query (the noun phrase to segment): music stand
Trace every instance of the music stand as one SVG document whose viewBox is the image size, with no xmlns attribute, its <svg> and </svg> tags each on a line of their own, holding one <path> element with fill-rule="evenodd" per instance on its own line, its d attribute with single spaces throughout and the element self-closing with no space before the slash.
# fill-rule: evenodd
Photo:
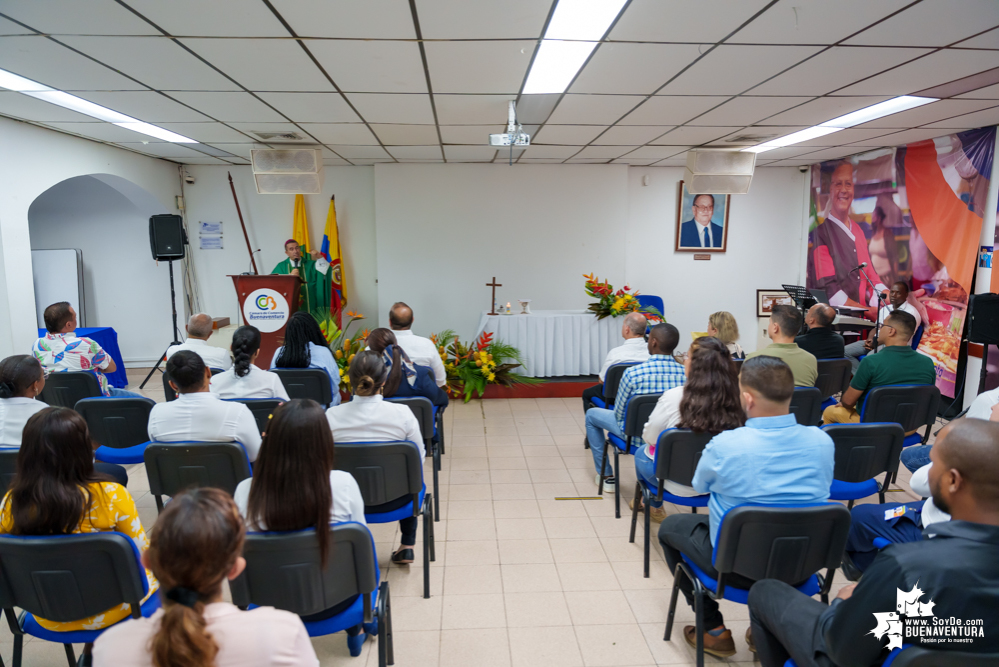
<svg viewBox="0 0 999 667">
<path fill-rule="evenodd" d="M 802 286 L 782 284 L 782 288 L 790 295 L 799 309 L 804 311 L 819 302 L 818 301 L 809 290 Z"/>
</svg>

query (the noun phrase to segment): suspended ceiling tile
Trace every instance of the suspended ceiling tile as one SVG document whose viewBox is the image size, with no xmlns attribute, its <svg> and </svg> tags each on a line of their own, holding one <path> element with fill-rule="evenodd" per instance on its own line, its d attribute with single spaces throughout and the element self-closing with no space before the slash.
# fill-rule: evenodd
<svg viewBox="0 0 999 667">
<path fill-rule="evenodd" d="M 764 158 L 773 160 L 797 157 L 807 153 L 815 152 L 815 147 L 801 147 L 796 145 L 777 149 L 758 154 L 757 160 Z"/>
<path fill-rule="evenodd" d="M 788 43 L 793 44 L 833 44 L 885 17 L 912 2 L 912 0 L 880 0 L 874 3 L 867 0 L 839 0 L 835 2 L 821 1 L 782 0 L 733 36 L 728 42 L 764 44 Z"/>
<path fill-rule="evenodd" d="M 525 150 L 524 159 L 556 159 L 560 160 L 568 158 L 580 151 L 584 147 L 580 145 L 571 146 L 563 145 L 539 145 L 533 144 Z"/>
<path fill-rule="evenodd" d="M 856 151 L 862 150 L 867 153 L 874 146 L 894 147 L 942 137 L 955 132 L 957 130 L 949 130 L 942 128 L 918 128 L 887 134 L 870 141 L 859 142 L 850 148 Z"/>
<path fill-rule="evenodd" d="M 927 125 L 928 128 L 949 128 L 959 130 L 990 126 L 991 125 L 999 125 L 999 106 L 933 123 Z"/>
<path fill-rule="evenodd" d="M 921 2 L 847 40 L 847 44 L 910 46 L 945 46 L 980 32 L 984 29 L 999 25 L 999 14 L 995 0 L 964 0 L 960 2 Z"/>
<path fill-rule="evenodd" d="M 547 144 L 554 144 L 573 145 L 586 144 L 594 139 L 607 128 L 603 126 L 563 125 L 546 124 L 532 137 L 532 141 L 541 141 Z"/>
<path fill-rule="evenodd" d="M 365 38 L 370 39 L 412 39 L 416 37 L 408 0 L 370 0 L 347 2 L 331 2 L 327 0 L 271 0 L 275 7 L 299 37 Z"/>
<path fill-rule="evenodd" d="M 11 117 L 42 122 L 95 122 L 94 118 L 64 108 L 14 91 L 0 90 L 0 114 Z"/>
<path fill-rule="evenodd" d="M 215 148 L 240 157 L 249 160 L 251 156 L 251 150 L 267 147 L 263 145 L 254 143 L 236 143 L 214 142 L 211 145 Z"/>
<path fill-rule="evenodd" d="M 996 106 L 996 100 L 968 100 L 944 99 L 902 112 L 881 118 L 859 126 L 865 128 L 885 128 L 906 129 L 937 122 Z"/>
<path fill-rule="evenodd" d="M 393 146 L 386 146 L 386 150 L 397 159 L 418 160 L 423 160 L 443 162 L 443 154 L 440 145 L 415 145 Z"/>
<path fill-rule="evenodd" d="M 809 97 L 737 97 L 722 105 L 688 121 L 698 125 L 750 125 L 770 116 L 809 101 Z"/>
<path fill-rule="evenodd" d="M 159 126 L 200 142 L 212 143 L 219 142 L 230 142 L 239 143 L 251 140 L 246 136 L 232 128 L 221 123 L 210 122 L 196 123 L 158 123 Z"/>
<path fill-rule="evenodd" d="M 434 124 L 434 118 L 428 95 L 418 94 L 392 94 L 352 93 L 348 98 L 367 122 L 372 123 L 407 124 Z"/>
<path fill-rule="evenodd" d="M 127 0 L 128 5 L 171 35 L 182 36 L 255 37 L 288 37 L 287 31 L 263 2 L 248 2 L 244 0 L 171 0 L 167 3 L 160 0 Z"/>
<path fill-rule="evenodd" d="M 143 141 L 151 143 L 162 142 L 162 140 L 142 134 L 105 122 L 87 122 L 85 123 L 46 123 L 45 125 L 54 129 L 75 134 L 100 141 L 133 143 Z"/>
<path fill-rule="evenodd" d="M 856 47 L 832 47 L 786 72 L 752 89 L 751 95 L 822 95 L 917 57 L 929 53 L 929 49 L 919 49 Z"/>
<path fill-rule="evenodd" d="M 865 143 L 869 142 L 882 143 L 881 138 L 893 131 L 889 129 L 863 127 L 846 129 L 831 134 L 795 144 L 799 146 L 834 147 L 857 143 Z"/>
<path fill-rule="evenodd" d="M 447 95 L 435 94 L 434 99 L 439 121 L 442 125 L 479 124 L 502 123 L 505 128 L 508 112 L 508 103 L 515 99 L 516 95 Z M 422 121 L 408 121 L 412 122 L 424 122 Z"/>
<path fill-rule="evenodd" d="M 237 85 L 184 49 L 173 40 L 165 37 L 106 37 L 82 36 L 78 37 L 61 37 L 60 41 L 136 79 L 156 90 L 196 90 L 229 91 L 241 90 Z"/>
<path fill-rule="evenodd" d="M 465 0 L 419 0 L 416 4 L 423 37 L 429 39 L 530 39 L 541 37 L 551 4 L 534 0 L 476 0 L 472 2 Z"/>
<path fill-rule="evenodd" d="M 34 34 L 32 31 L 4 18 L 0 17 L 0 36 L 17 35 L 23 35 Z"/>
<path fill-rule="evenodd" d="M 371 128 L 378 136 L 383 144 L 397 146 L 401 145 L 424 146 L 438 144 L 439 140 L 436 126 L 432 125 L 379 124 L 372 124 Z"/>
<path fill-rule="evenodd" d="M 685 166 L 686 162 L 685 158 L 672 158 L 674 159 L 663 160 L 654 162 L 652 166 L 657 167 L 681 167 Z"/>
<path fill-rule="evenodd" d="M 351 163 L 345 160 L 341 159 L 332 158 L 330 159 L 324 159 L 323 162 L 324 166 L 351 166 Z"/>
<path fill-rule="evenodd" d="M 205 157 L 204 154 L 183 145 L 163 142 L 155 142 L 151 141 L 150 143 L 132 142 L 117 142 L 118 145 L 140 152 L 157 157 L 176 159 L 177 158 L 189 158 Z"/>
<path fill-rule="evenodd" d="M 989 86 L 965 93 L 956 97 L 959 99 L 999 99 L 999 84 L 994 84 L 996 85 Z"/>
<path fill-rule="evenodd" d="M 710 143 L 714 146 L 736 146 L 755 145 L 771 139 L 788 135 L 806 128 L 799 126 L 766 126 L 759 125 L 745 127 Z"/>
<path fill-rule="evenodd" d="M 278 113 L 248 93 L 238 92 L 172 92 L 171 96 L 187 104 L 220 121 L 227 122 L 279 122 L 287 120 Z"/>
<path fill-rule="evenodd" d="M 522 157 L 517 164 L 558 164 L 563 162 L 563 158 L 538 158 Z"/>
<path fill-rule="evenodd" d="M 837 159 L 847 157 L 859 153 L 856 147 L 843 146 L 845 147 L 825 148 L 806 153 L 801 156 L 814 162 Z"/>
<path fill-rule="evenodd" d="M 593 141 L 594 144 L 605 145 L 642 145 L 657 138 L 673 128 L 673 126 L 613 126 Z"/>
<path fill-rule="evenodd" d="M 441 136 L 443 142 L 449 144 L 470 144 L 474 145 L 485 144 L 488 142 L 488 135 L 495 133 L 501 133 L 505 132 L 505 125 L 500 124 L 492 125 L 440 126 Z"/>
<path fill-rule="evenodd" d="M 308 42 L 309 48 L 342 91 L 353 92 L 427 93 L 426 78 L 418 46 L 415 42 L 346 40 L 315 40 Z"/>
<path fill-rule="evenodd" d="M 569 90 L 574 93 L 627 94 L 646 95 L 652 94 L 670 79 L 699 56 L 697 45 L 614 43 L 603 43 L 596 50 Z"/>
<path fill-rule="evenodd" d="M 872 96 L 868 97 L 850 96 L 840 97 L 823 97 L 765 119 L 757 124 L 776 125 L 792 125 L 813 126 L 852 112 L 888 100 L 888 96 Z"/>
<path fill-rule="evenodd" d="M 435 93 L 516 94 L 520 89 L 533 53 L 536 41 L 509 41 L 426 42 L 425 47 L 432 86 Z"/>
<path fill-rule="evenodd" d="M 989 69 L 999 66 L 999 51 L 951 50 L 942 50 L 934 53 L 884 73 L 836 91 L 839 95 L 903 95 L 952 81 Z"/>
<path fill-rule="evenodd" d="M 626 125 L 680 125 L 727 101 L 729 96 L 656 96 L 649 99 L 623 119 L 619 124 Z"/>
<path fill-rule="evenodd" d="M 83 2 L 68 0 L 32 0 L 28 2 L 4 2 L 1 12 L 41 32 L 49 34 L 139 35 L 161 34 L 156 29 L 113 0 L 90 0 Z"/>
<path fill-rule="evenodd" d="M 591 158 L 577 158 L 571 159 L 566 161 L 565 164 L 579 164 L 583 165 L 602 164 L 607 164 L 609 161 L 609 159 L 603 158 Z"/>
<path fill-rule="evenodd" d="M 714 43 L 726 36 L 767 4 L 767 0 L 699 0 L 693 3 L 661 0 L 633 0 L 610 32 L 609 38 L 615 40 L 658 42 L 691 42 Z"/>
<path fill-rule="evenodd" d="M 6 70 L 60 90 L 144 90 L 145 87 L 49 39 L 39 36 L 0 37 L 0 64 Z"/>
<path fill-rule="evenodd" d="M 683 126 L 675 129 L 654 141 L 654 145 L 698 145 L 708 143 L 743 128 L 739 127 L 707 127 Z"/>
<path fill-rule="evenodd" d="M 354 145 L 378 145 L 378 140 L 368 127 L 362 123 L 301 123 L 300 127 L 324 143 L 331 144 Z"/>
<path fill-rule="evenodd" d="M 627 164 L 633 166 L 647 166 L 656 161 L 655 159 L 641 158 L 634 158 L 629 155 L 612 161 L 611 164 Z"/>
<path fill-rule="evenodd" d="M 183 164 L 202 165 L 230 165 L 230 162 L 223 159 L 206 156 L 200 157 L 187 157 L 183 158 Z"/>
<path fill-rule="evenodd" d="M 366 159 L 359 159 L 351 158 L 351 162 L 352 162 L 354 166 L 369 166 L 377 164 L 386 163 L 391 163 L 395 161 L 390 158 L 378 159 L 364 158 Z"/>
<path fill-rule="evenodd" d="M 999 28 L 996 28 L 977 36 L 959 43 L 957 47 L 968 48 L 999 49 Z"/>
<path fill-rule="evenodd" d="M 595 158 L 610 159 L 619 157 L 634 150 L 635 146 L 586 146 L 579 154 L 573 157 L 577 159 L 586 158 Z"/>
<path fill-rule="evenodd" d="M 821 47 L 795 46 L 721 45 L 706 55 L 661 91 L 665 95 L 698 95 L 739 94 L 819 51 Z"/>
<path fill-rule="evenodd" d="M 160 93 L 151 91 L 117 91 L 113 92 L 93 91 L 83 91 L 74 94 L 80 97 L 143 121 L 152 123 L 169 122 L 196 122 L 211 121 L 208 117 Z"/>
<path fill-rule="evenodd" d="M 558 124 L 599 124 L 608 125 L 614 123 L 643 100 L 643 96 L 609 95 L 566 94 L 555 108 L 547 122 Z"/>
<path fill-rule="evenodd" d="M 364 159 L 392 159 L 381 146 L 355 146 L 333 145 L 329 147 L 343 157 L 351 161 L 355 158 Z"/>
<path fill-rule="evenodd" d="M 498 156 L 496 147 L 486 146 L 445 146 L 444 149 L 446 157 L 450 161 L 485 161 L 492 160 L 494 156 L 499 160 L 506 159 L 509 155 L 509 148 L 505 151 L 499 149 Z M 518 158 L 516 150 L 514 153 L 514 159 Z"/>
<path fill-rule="evenodd" d="M 339 93 L 334 92 L 316 93 L 258 93 L 259 97 L 293 120 L 300 122 L 357 122 L 361 120 Z"/>
<path fill-rule="evenodd" d="M 632 152 L 627 154 L 624 158 L 630 158 L 641 159 L 645 158 L 657 160 L 672 157 L 686 152 L 689 147 L 681 146 L 646 146 L 638 148 Z"/>
<path fill-rule="evenodd" d="M 202 39 L 186 39 L 181 41 L 196 53 L 248 89 L 255 91 L 294 91 L 309 92 L 332 91 L 333 87 L 295 40 Z"/>
</svg>

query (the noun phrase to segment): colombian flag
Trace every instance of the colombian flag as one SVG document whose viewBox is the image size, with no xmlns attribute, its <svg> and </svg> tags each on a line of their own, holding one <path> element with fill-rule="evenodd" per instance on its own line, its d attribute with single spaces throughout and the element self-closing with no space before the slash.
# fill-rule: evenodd
<svg viewBox="0 0 999 667">
<path fill-rule="evenodd" d="M 293 230 L 292 237 L 299 245 L 302 251 L 303 256 L 307 256 L 309 252 L 309 232 L 303 194 L 297 194 L 295 197 L 293 220 Z"/>
<path fill-rule="evenodd" d="M 347 301 L 345 283 L 335 207 L 335 197 L 331 197 L 331 200 L 322 242 L 321 251 L 329 262 L 332 272 L 331 297 L 330 309 L 335 315 L 337 326 L 341 326 L 341 313 Z"/>
</svg>

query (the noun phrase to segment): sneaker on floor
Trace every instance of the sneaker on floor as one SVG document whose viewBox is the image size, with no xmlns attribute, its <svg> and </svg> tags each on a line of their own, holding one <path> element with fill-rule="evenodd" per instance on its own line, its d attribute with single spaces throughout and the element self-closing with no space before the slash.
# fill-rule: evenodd
<svg viewBox="0 0 999 667">
<path fill-rule="evenodd" d="M 613 493 L 615 489 L 616 484 L 616 480 L 614 476 L 609 476 L 604 479 L 603 485 L 604 493 L 609 492 Z M 599 491 L 600 485 L 601 477 L 598 473 L 595 478 L 595 482 Z"/>
<path fill-rule="evenodd" d="M 713 656 L 723 658 L 735 655 L 736 651 L 732 634 L 730 630 L 726 629 L 722 632 L 717 637 L 706 631 L 703 638 L 704 652 Z M 695 626 L 685 626 L 683 632 L 686 643 L 691 647 L 696 649 L 696 630 Z"/>
<path fill-rule="evenodd" d="M 749 649 L 752 653 L 756 653 L 757 649 L 753 640 L 751 627 L 747 629 L 745 639 Z"/>
</svg>

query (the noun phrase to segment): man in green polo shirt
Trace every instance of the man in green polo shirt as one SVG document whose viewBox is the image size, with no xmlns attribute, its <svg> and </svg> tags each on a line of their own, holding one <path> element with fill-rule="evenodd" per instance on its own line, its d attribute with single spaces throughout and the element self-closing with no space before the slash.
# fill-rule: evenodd
<svg viewBox="0 0 999 667">
<path fill-rule="evenodd" d="M 781 359 L 791 368 L 796 387 L 814 387 L 818 376 L 816 357 L 798 346 L 794 340 L 800 331 L 803 315 L 791 305 L 777 305 L 772 308 L 768 330 L 768 334 L 773 342 L 767 347 L 747 355 L 747 359 L 759 356 L 769 356 Z"/>
<path fill-rule="evenodd" d="M 855 423 L 860 421 L 858 406 L 862 407 L 867 391 L 877 387 L 891 385 L 930 385 L 936 382 L 935 366 L 930 358 L 912 349 L 909 342 L 916 328 L 916 319 L 908 312 L 896 310 L 885 319 L 879 338 L 886 346 L 874 354 L 868 354 L 862 361 L 847 390 L 843 392 L 840 402 L 826 409 L 823 414 L 823 423 Z"/>
</svg>

